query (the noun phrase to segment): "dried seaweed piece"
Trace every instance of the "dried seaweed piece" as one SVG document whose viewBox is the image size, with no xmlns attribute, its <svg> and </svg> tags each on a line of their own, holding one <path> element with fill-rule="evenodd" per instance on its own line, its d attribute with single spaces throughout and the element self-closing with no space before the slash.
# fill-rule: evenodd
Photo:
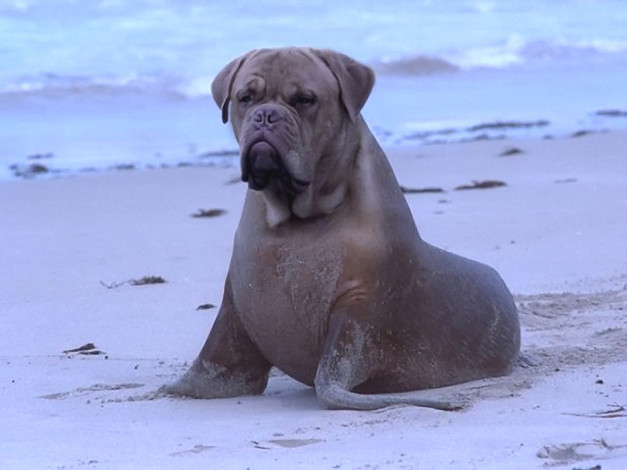
<svg viewBox="0 0 627 470">
<path fill-rule="evenodd" d="M 501 181 L 495 180 L 485 180 L 483 181 L 475 181 L 470 185 L 461 185 L 456 187 L 455 190 L 461 190 L 482 189 L 487 189 L 506 186 L 506 183 Z"/>
<path fill-rule="evenodd" d="M 519 155 L 524 153 L 524 151 L 519 148 L 515 147 L 512 147 L 505 150 L 498 155 L 501 156 L 510 156 Z"/>
<path fill-rule="evenodd" d="M 140 286 L 154 284 L 160 284 L 168 282 L 163 278 L 160 276 L 144 276 L 143 278 L 130 280 L 129 283 L 134 286 Z"/>
<path fill-rule="evenodd" d="M 600 110 L 595 113 L 595 115 L 607 117 L 627 117 L 627 111 L 625 111 L 617 109 L 608 109 L 606 110 Z"/>
<path fill-rule="evenodd" d="M 441 193 L 446 192 L 441 188 L 436 187 L 416 188 L 409 188 L 402 186 L 400 187 L 401 191 L 406 194 L 432 193 Z"/>
<path fill-rule="evenodd" d="M 119 282 L 106 283 L 102 281 L 99 283 L 108 289 L 113 289 L 123 286 L 121 285 L 129 284 L 133 286 L 139 286 L 155 284 L 160 284 L 168 282 L 160 276 L 145 276 L 139 279 L 132 279 Z"/>
<path fill-rule="evenodd" d="M 467 128 L 467 131 L 471 132 L 475 132 L 485 130 L 512 129 L 525 129 L 535 127 L 543 127 L 547 126 L 551 123 L 546 120 L 540 120 L 536 121 L 499 121 L 487 123 L 483 123 Z"/>
<path fill-rule="evenodd" d="M 90 351 L 97 349 L 94 343 L 87 343 L 79 347 L 67 350 L 61 351 L 66 354 Z"/>
<path fill-rule="evenodd" d="M 210 303 L 205 303 L 207 304 L 202 304 L 197 307 L 196 310 L 207 310 L 212 309 L 216 307 L 215 305 Z"/>
<path fill-rule="evenodd" d="M 192 214 L 192 217 L 197 218 L 210 218 L 219 216 L 224 215 L 227 211 L 223 209 L 215 208 L 213 209 L 199 209 L 196 213 Z"/>
</svg>

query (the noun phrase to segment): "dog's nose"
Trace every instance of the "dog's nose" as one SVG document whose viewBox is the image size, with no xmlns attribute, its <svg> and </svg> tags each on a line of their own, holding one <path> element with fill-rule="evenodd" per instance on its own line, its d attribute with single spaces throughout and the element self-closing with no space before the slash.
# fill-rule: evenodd
<svg viewBox="0 0 627 470">
<path fill-rule="evenodd" d="M 280 120 L 280 116 L 278 111 L 276 108 L 263 106 L 254 111 L 253 120 L 257 123 L 261 125 L 269 125 L 275 123 Z"/>
</svg>

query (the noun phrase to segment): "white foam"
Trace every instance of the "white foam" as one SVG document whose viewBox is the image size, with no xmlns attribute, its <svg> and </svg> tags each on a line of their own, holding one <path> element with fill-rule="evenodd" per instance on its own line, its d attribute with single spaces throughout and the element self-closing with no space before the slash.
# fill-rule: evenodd
<svg viewBox="0 0 627 470">
<path fill-rule="evenodd" d="M 210 97 L 212 96 L 211 89 L 211 84 L 215 76 L 216 75 L 202 75 L 204 76 L 193 77 L 180 83 L 176 88 L 176 91 L 186 98 L 197 98 Z"/>
<path fill-rule="evenodd" d="M 107 0 L 77 3 L 73 0 L 0 0 L 0 168 L 23 161 L 30 154 L 53 151 L 56 165 L 66 167 L 76 160 L 83 167 L 98 166 L 104 156 L 108 162 L 138 161 L 138 165 L 154 162 L 154 154 L 167 155 L 169 161 L 188 161 L 190 144 L 200 153 L 233 148 L 224 138 L 229 132 L 210 100 L 212 79 L 226 62 L 252 48 L 297 45 L 337 49 L 375 67 L 378 81 L 364 112 L 369 124 L 391 144 L 410 133 L 462 128 L 484 122 L 549 120 L 572 132 L 590 124 L 589 114 L 600 109 L 625 109 L 624 79 L 627 70 L 627 9 L 614 8 L 613 0 L 539 2 L 531 9 L 528 0 L 512 0 L 506 3 L 486 0 L 452 0 L 448 2 L 422 2 L 403 0 L 393 3 L 325 0 L 314 6 L 302 2 L 278 0 L 209 2 L 198 0 L 149 2 L 129 0 Z M 624 119 L 597 117 L 594 126 L 624 125 Z"/>
</svg>

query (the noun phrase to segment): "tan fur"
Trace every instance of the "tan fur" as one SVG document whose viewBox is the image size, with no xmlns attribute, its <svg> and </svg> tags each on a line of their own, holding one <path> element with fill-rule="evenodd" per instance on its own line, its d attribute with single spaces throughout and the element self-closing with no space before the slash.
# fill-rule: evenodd
<svg viewBox="0 0 627 470">
<path fill-rule="evenodd" d="M 435 248 L 421 240 L 411 214 L 386 157 L 359 113 L 375 83 L 371 69 L 337 52 L 298 48 L 253 51 L 229 63 L 217 76 L 211 90 L 225 120 L 229 117 L 242 152 L 242 176 L 250 185 L 237 231 L 221 311 L 197 360 L 184 378 L 166 389 L 171 393 L 210 398 L 263 392 L 270 367 L 274 365 L 301 382 L 314 386 L 322 404 L 329 408 L 370 409 L 402 403 L 454 410 L 457 405 L 418 391 L 508 373 L 516 361 L 520 344 L 518 316 L 510 293 L 498 274 L 487 266 Z"/>
</svg>

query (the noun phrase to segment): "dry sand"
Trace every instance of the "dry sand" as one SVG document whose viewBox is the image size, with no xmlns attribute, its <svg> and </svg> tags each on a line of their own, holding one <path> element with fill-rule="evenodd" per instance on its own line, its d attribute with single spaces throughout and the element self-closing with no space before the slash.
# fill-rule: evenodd
<svg viewBox="0 0 627 470">
<path fill-rule="evenodd" d="M 0 469 L 77 469 L 194 468 L 247 469 L 305 468 L 328 469 L 522 469 L 545 468 L 624 470 L 627 463 L 627 133 L 617 132 L 556 140 L 496 141 L 398 148 L 388 152 L 401 185 L 412 189 L 439 188 L 444 192 L 406 195 L 423 237 L 431 243 L 497 267 L 516 296 L 523 327 L 523 353 L 530 362 L 505 378 L 468 384 L 449 393 L 462 394 L 472 405 L 460 413 L 396 406 L 375 412 L 321 410 L 313 391 L 276 371 L 264 396 L 222 400 L 150 399 L 152 390 L 180 374 L 199 351 L 218 309 L 196 309 L 203 304 L 218 305 L 245 189 L 235 168 L 197 168 L 92 174 L 41 181 L 0 182 L 0 406 Z M 507 186 L 460 191 L 453 189 L 474 181 L 504 181 Z M 138 287 L 122 281 L 160 275 L 168 282 Z M 191 218 L 199 209 L 226 209 L 226 214 L 212 218 Z M 94 343 L 97 354 L 62 353 L 86 343 Z"/>
</svg>

